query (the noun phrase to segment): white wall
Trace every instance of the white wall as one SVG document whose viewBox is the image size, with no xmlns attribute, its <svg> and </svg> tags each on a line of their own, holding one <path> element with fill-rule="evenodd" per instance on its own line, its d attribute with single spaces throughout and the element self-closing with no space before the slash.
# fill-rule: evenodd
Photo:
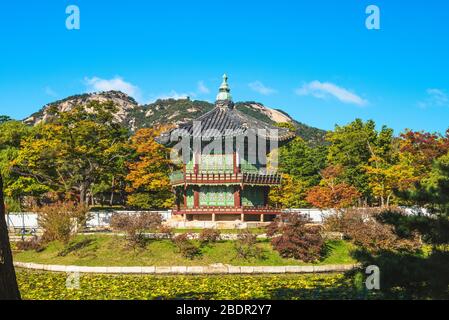
<svg viewBox="0 0 449 320">
<path fill-rule="evenodd" d="M 25 212 L 23 213 L 11 213 L 6 215 L 7 221 L 7 226 L 10 228 L 17 228 L 19 229 L 24 227 L 27 229 L 36 228 L 38 227 L 37 218 L 37 214 L 30 212 Z"/>
<path fill-rule="evenodd" d="M 100 227 L 105 227 L 109 226 L 110 220 L 113 214 L 120 213 L 130 214 L 147 213 L 156 213 L 161 214 L 164 220 L 170 219 L 171 215 L 171 211 L 169 210 L 167 211 L 114 211 L 110 212 L 104 211 L 92 212 L 90 218 L 87 223 L 87 227 L 93 228 Z M 24 213 L 11 213 L 7 215 L 7 224 L 9 228 L 14 228 L 19 229 L 24 228 L 29 229 L 34 228 L 38 228 L 37 214 L 30 212 L 26 212 Z"/>
<path fill-rule="evenodd" d="M 143 213 L 156 213 L 161 214 L 164 220 L 170 220 L 172 213 L 170 209 L 166 211 L 114 211 L 110 212 L 104 211 L 92 212 L 92 216 L 87 223 L 87 226 L 91 228 L 101 227 L 105 227 L 109 226 L 110 220 L 113 214 L 118 213 L 134 214 Z M 24 226 L 27 229 L 38 228 L 37 214 L 30 212 L 26 212 L 24 213 L 11 213 L 7 215 L 7 221 L 8 227 L 20 229 Z M 304 214 L 308 216 L 316 223 L 322 223 L 325 216 L 335 213 L 333 209 L 327 210 L 322 210 L 314 208 L 299 208 L 297 209 L 287 209 L 286 212 L 294 212 Z M 426 209 L 412 208 L 402 208 L 409 214 L 415 214 L 418 210 L 427 215 Z M 208 223 L 204 221 L 204 225 L 208 225 Z M 180 225 L 185 222 L 179 222 Z"/>
<path fill-rule="evenodd" d="M 334 209 L 326 210 L 322 210 L 315 208 L 300 208 L 298 209 L 290 209 L 286 210 L 286 212 L 299 213 L 306 215 L 310 218 L 311 218 L 314 223 L 322 223 L 323 221 L 323 217 L 334 213 Z"/>
</svg>

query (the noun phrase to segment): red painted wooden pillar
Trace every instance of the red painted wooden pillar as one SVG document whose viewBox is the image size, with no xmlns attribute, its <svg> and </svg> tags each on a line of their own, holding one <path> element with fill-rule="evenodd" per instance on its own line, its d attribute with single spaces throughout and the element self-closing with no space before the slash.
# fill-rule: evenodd
<svg viewBox="0 0 449 320">
<path fill-rule="evenodd" d="M 237 163 L 237 159 L 236 152 L 233 152 L 233 164 L 234 174 L 238 174 L 239 172 L 238 164 Z"/>
<path fill-rule="evenodd" d="M 199 208 L 200 205 L 199 200 L 199 192 L 200 194 L 199 188 L 198 186 L 194 186 L 194 208 Z"/>
<path fill-rule="evenodd" d="M 236 208 L 240 208 L 241 206 L 241 190 L 240 186 L 235 186 L 234 191 L 234 205 Z"/>
<path fill-rule="evenodd" d="M 194 156 L 194 174 L 197 175 L 199 174 L 199 162 L 200 158 L 198 153 L 195 153 Z"/>
<path fill-rule="evenodd" d="M 175 189 L 176 205 L 176 211 L 180 211 L 181 207 L 181 201 L 179 195 L 179 191 Z"/>
<path fill-rule="evenodd" d="M 264 187 L 264 206 L 267 207 L 268 207 L 268 201 L 269 191 L 269 187 Z"/>
</svg>

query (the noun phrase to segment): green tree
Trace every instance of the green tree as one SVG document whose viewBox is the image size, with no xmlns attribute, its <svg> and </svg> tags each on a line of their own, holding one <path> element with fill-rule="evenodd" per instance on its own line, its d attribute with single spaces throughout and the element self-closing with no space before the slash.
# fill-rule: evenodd
<svg viewBox="0 0 449 320">
<path fill-rule="evenodd" d="M 287 207 L 306 207 L 311 205 L 306 200 L 307 191 L 320 182 L 320 170 L 325 167 L 327 150 L 326 146 L 320 146 L 310 147 L 302 138 L 298 137 L 292 141 L 279 149 L 279 154 L 280 170 L 283 176 L 283 181 L 280 187 L 271 189 L 269 197 L 272 204 Z"/>
<path fill-rule="evenodd" d="M 8 116 L 4 115 L 0 115 L 0 124 L 4 124 L 3 123 L 13 120 Z"/>
<path fill-rule="evenodd" d="M 280 148 L 280 155 L 281 171 L 292 176 L 296 179 L 301 179 L 309 186 L 317 185 L 320 180 L 320 171 L 325 167 L 327 150 L 325 146 L 314 147 L 310 147 L 304 140 L 298 137 L 286 145 Z"/>
<path fill-rule="evenodd" d="M 368 145 L 371 156 L 364 168 L 368 177 L 368 181 L 373 197 L 378 201 L 373 203 L 382 206 L 388 206 L 393 203 L 398 204 L 402 201 L 394 195 L 395 190 L 405 190 L 411 187 L 414 181 L 414 168 L 408 157 L 404 156 L 400 151 L 400 141 L 393 136 L 393 130 L 383 126 L 381 130 L 378 134 L 374 144 Z"/>
<path fill-rule="evenodd" d="M 377 131 L 375 123 L 371 120 L 364 122 L 360 119 L 357 119 L 344 127 L 337 126 L 333 132 L 329 132 L 327 136 L 327 140 L 330 144 L 327 160 L 330 165 L 340 165 L 344 167 L 343 179 L 346 183 L 355 187 L 363 196 L 366 203 L 371 204 L 374 200 L 372 188 L 369 176 L 366 171 L 367 167 L 378 159 L 386 159 L 391 156 L 391 151 L 393 140 L 393 131 L 385 126 L 383 126 L 380 132 Z"/>
<path fill-rule="evenodd" d="M 61 112 L 56 109 L 48 110 L 52 116 L 48 122 L 37 125 L 30 136 L 24 140 L 16 158 L 13 162 L 14 170 L 24 177 L 31 178 L 58 194 L 58 198 L 71 198 L 76 197 L 83 204 L 93 197 L 93 186 L 105 180 L 107 176 L 116 175 L 118 171 L 125 169 L 124 160 L 130 151 L 127 146 L 128 136 L 128 131 L 114 119 L 114 114 L 118 109 L 110 102 L 101 103 L 93 100 L 87 107 L 75 106 L 71 111 Z"/>
<path fill-rule="evenodd" d="M 11 120 L 9 119 L 0 124 L 0 173 L 4 176 L 5 196 L 6 207 L 8 211 L 16 210 L 20 210 L 21 208 L 20 204 L 25 196 L 34 194 L 41 190 L 43 186 L 38 184 L 34 179 L 30 178 L 25 179 L 12 170 L 12 162 L 17 158 L 22 140 L 31 134 L 32 128 L 18 121 Z"/>
</svg>

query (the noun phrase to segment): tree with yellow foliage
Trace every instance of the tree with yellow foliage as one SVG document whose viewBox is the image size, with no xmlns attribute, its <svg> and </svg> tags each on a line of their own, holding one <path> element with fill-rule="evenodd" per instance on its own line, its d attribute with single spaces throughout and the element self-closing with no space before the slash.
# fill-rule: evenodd
<svg viewBox="0 0 449 320">
<path fill-rule="evenodd" d="M 368 177 L 368 184 L 371 190 L 372 195 L 378 200 L 381 207 L 389 206 L 394 201 L 396 205 L 400 199 L 395 195 L 395 191 L 402 191 L 412 187 L 416 179 L 416 168 L 413 164 L 413 159 L 409 153 L 400 153 L 402 141 L 393 138 L 393 130 L 383 127 L 382 131 L 378 133 L 377 142 L 372 144 L 368 142 L 367 146 L 371 156 L 368 161 L 368 164 L 363 166 L 365 173 Z"/>
<path fill-rule="evenodd" d="M 171 191 L 169 176 L 171 170 L 172 164 L 169 157 L 169 149 L 156 142 L 155 139 L 160 133 L 167 130 L 165 126 L 155 128 L 144 128 L 137 131 L 131 140 L 131 147 L 135 154 L 134 159 L 127 164 L 129 172 L 126 178 L 129 184 L 125 190 L 129 193 L 127 203 L 130 206 L 145 209 L 154 209 L 169 208 L 174 205 L 174 197 Z"/>
<path fill-rule="evenodd" d="M 408 162 L 406 158 L 400 156 L 401 160 L 393 164 L 389 164 L 385 159 L 375 155 L 370 158 L 370 165 L 364 167 L 369 178 L 369 185 L 375 198 L 380 199 L 380 204 L 382 207 L 391 205 L 391 200 L 395 198 L 395 191 L 402 191 L 412 187 L 413 184 L 416 180 L 413 167 Z"/>
<path fill-rule="evenodd" d="M 304 200 L 307 193 L 308 187 L 307 183 L 303 180 L 297 179 L 291 175 L 283 173 L 282 176 L 282 182 L 280 186 L 276 187 L 270 189 L 269 198 L 270 204 L 274 206 L 286 208 L 300 208 L 308 206 L 308 203 Z"/>
<path fill-rule="evenodd" d="M 19 191 L 30 185 L 34 186 L 29 188 L 33 195 L 46 191 L 55 192 L 60 200 L 76 200 L 83 204 L 93 203 L 94 195 L 93 188 L 97 184 L 123 174 L 123 164 L 129 153 L 127 149 L 128 141 L 128 130 L 115 121 L 113 114 L 117 111 L 117 107 L 111 102 L 105 102 L 91 101 L 86 108 L 80 105 L 74 106 L 71 110 L 63 112 L 52 108 L 48 111 L 52 116 L 46 121 L 33 128 L 32 132 L 21 141 L 20 149 L 16 157 L 10 164 L 13 172 L 21 176 L 24 187 L 20 186 Z"/>
</svg>

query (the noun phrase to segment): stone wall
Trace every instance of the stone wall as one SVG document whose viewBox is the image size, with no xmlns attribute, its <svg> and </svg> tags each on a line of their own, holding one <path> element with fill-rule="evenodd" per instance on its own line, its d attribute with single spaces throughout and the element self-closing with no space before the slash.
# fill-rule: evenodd
<svg viewBox="0 0 449 320">
<path fill-rule="evenodd" d="M 112 274 L 283 274 L 306 273 L 344 272 L 357 267 L 357 265 L 332 265 L 310 266 L 236 266 L 220 264 L 216 264 L 207 266 L 144 266 L 122 267 L 99 267 L 77 266 L 51 265 L 37 264 L 33 263 L 15 262 L 15 267 L 22 268 L 55 272 L 70 272 L 89 273 Z"/>
</svg>

